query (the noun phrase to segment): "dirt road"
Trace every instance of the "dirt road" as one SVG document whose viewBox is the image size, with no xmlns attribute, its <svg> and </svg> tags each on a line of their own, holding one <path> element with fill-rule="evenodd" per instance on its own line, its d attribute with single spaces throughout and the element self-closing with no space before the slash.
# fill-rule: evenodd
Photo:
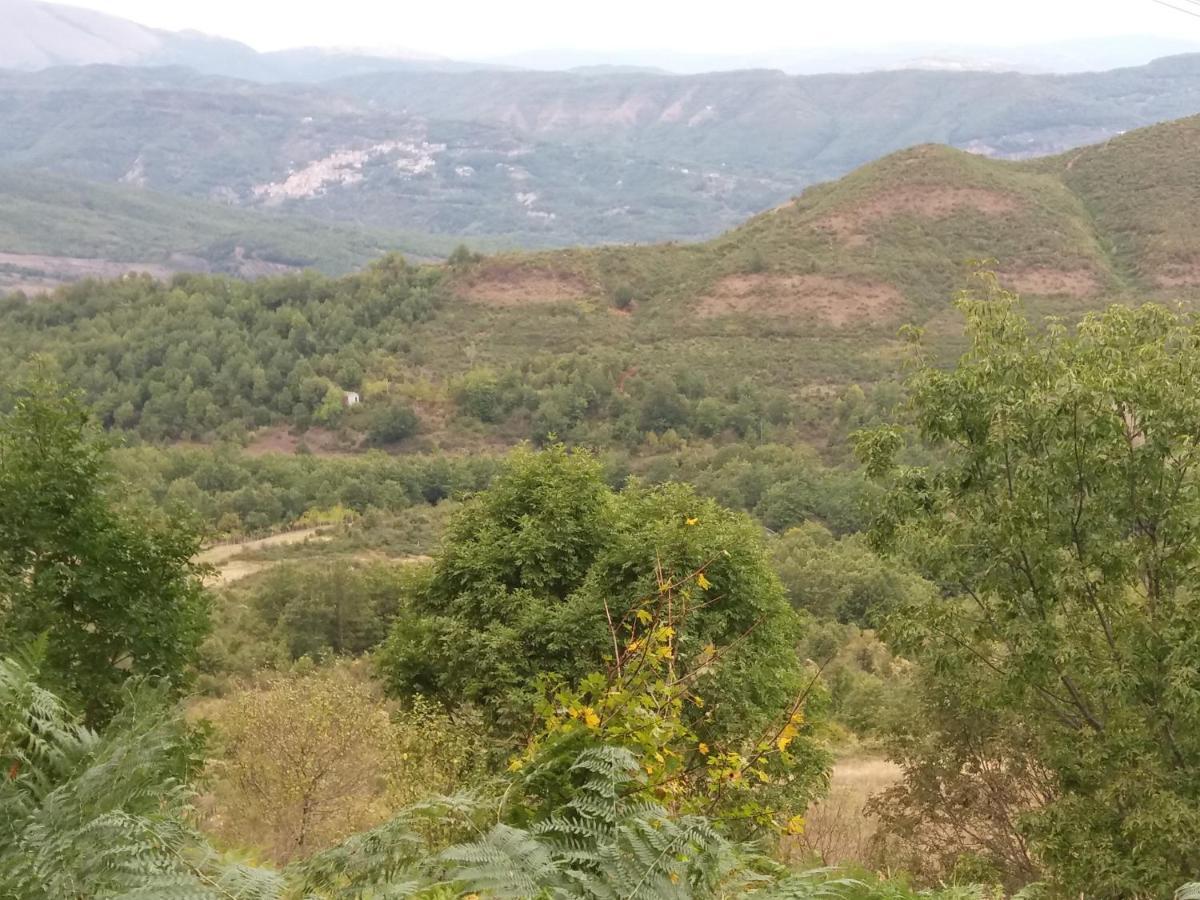
<svg viewBox="0 0 1200 900">
<path fill-rule="evenodd" d="M 302 530 L 283 533 L 256 540 L 234 543 L 219 544 L 201 552 L 196 558 L 197 562 L 213 566 L 217 569 L 205 582 L 210 586 L 218 586 L 231 583 L 275 565 L 272 561 L 237 559 L 243 554 L 264 548 L 313 541 L 329 540 L 327 536 L 319 535 L 317 527 Z"/>
</svg>

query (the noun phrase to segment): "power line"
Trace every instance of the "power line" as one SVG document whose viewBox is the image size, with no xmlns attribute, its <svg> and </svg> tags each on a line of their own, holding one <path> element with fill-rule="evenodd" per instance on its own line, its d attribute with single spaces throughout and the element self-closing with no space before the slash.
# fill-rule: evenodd
<svg viewBox="0 0 1200 900">
<path fill-rule="evenodd" d="M 1176 6 L 1163 0 L 1151 0 L 1160 5 L 1192 17 L 1200 18 L 1200 13 L 1194 10 Z M 1200 6 L 1200 0 L 1183 0 L 1183 2 L 1189 2 L 1196 6 Z"/>
</svg>

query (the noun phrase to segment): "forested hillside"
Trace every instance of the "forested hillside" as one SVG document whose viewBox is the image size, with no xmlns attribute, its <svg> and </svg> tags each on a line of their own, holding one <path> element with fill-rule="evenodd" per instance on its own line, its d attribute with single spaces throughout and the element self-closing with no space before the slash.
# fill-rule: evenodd
<svg viewBox="0 0 1200 900">
<path fill-rule="evenodd" d="M 703 459 L 676 446 L 658 460 L 667 480 L 631 478 L 585 449 L 521 449 L 502 458 L 433 462 L 379 454 L 340 460 L 191 449 L 111 452 L 79 402 L 50 380 L 16 383 L 0 424 L 0 767 L 0 892 L 19 897 L 150 895 L 163 898 L 446 897 L 838 898 L 866 900 L 1192 896 L 1196 866 L 1196 686 L 1194 445 L 1200 393 L 1195 318 L 1158 305 L 1113 306 L 1068 327 L 1042 328 L 987 276 L 960 300 L 968 348 L 953 366 L 937 364 L 915 344 L 904 411 L 855 435 L 856 455 L 876 489 L 846 479 L 830 493 L 871 518 L 865 533 L 838 535 L 820 525 L 836 507 L 805 504 L 831 474 L 795 452 L 749 439 Z M 197 513 L 256 514 L 271 499 L 303 507 L 304 543 L 247 546 L 217 578 L 198 551 Z M 799 525 L 777 534 L 719 498 L 743 504 L 757 483 Z M 873 800 L 845 790 L 845 779 L 867 762 L 882 770 Z M 327 503 L 340 482 L 363 510 Z"/>
<path fill-rule="evenodd" d="M 1200 117 L 1146 128 L 1052 158 L 1011 162 L 926 144 L 885 157 L 703 242 L 481 254 L 461 245 L 439 264 L 386 254 L 351 274 L 169 273 L 99 279 L 0 301 L 0 701 L 0 895 L 193 898 L 416 897 L 844 898 L 850 900 L 1166 897 L 1197 875 L 1196 547 L 1197 329 Z M 246 213 L 187 201 L 197 218 L 179 221 L 171 198 L 59 181 L 58 192 L 87 196 L 100 253 L 133 252 L 105 223 L 128 224 L 147 254 L 187 238 L 214 265 L 264 265 L 286 252 L 318 252 L 332 269 L 372 246 L 279 220 L 271 243 L 228 246 Z M 63 240 L 32 202 L 21 201 L 9 237 Z"/>
<path fill-rule="evenodd" d="M 633 449 L 651 435 L 709 439 L 725 434 L 836 446 L 850 424 L 887 410 L 896 400 L 901 324 L 923 325 L 934 350 L 948 354 L 958 346 L 956 319 L 948 301 L 976 264 L 991 268 L 1037 312 L 1068 316 L 1125 298 L 1191 299 L 1200 262 L 1186 237 L 1198 226 L 1189 193 L 1200 180 L 1194 153 L 1200 120 L 1192 119 L 1140 131 L 1057 159 L 1024 163 L 995 161 L 934 145 L 901 152 L 804 195 L 706 244 L 592 249 L 484 256 L 459 251 L 446 266 L 420 266 L 389 256 L 363 273 L 335 279 L 309 274 L 245 281 L 193 275 L 80 285 L 34 303 L 18 296 L 5 301 L 0 350 L 15 361 L 47 353 L 69 382 L 82 386 L 105 426 L 134 430 L 150 440 L 236 438 L 267 427 L 320 428 L 326 449 L 370 443 L 451 450 L 559 437 Z M 1170 166 L 1176 183 L 1146 184 L 1151 162 Z M 360 393 L 363 404 L 344 407 L 346 391 Z"/>
</svg>

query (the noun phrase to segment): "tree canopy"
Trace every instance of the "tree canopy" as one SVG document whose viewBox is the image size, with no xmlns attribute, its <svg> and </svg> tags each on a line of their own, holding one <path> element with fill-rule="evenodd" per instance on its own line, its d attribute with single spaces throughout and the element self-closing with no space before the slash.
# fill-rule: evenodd
<svg viewBox="0 0 1200 900">
<path fill-rule="evenodd" d="M 129 677 L 150 675 L 178 680 L 207 628 L 208 606 L 196 566 L 191 561 L 200 543 L 197 535 L 179 522 L 159 522 L 121 507 L 106 466 L 105 451 L 78 401 L 49 382 L 33 382 L 23 391 L 11 412 L 0 420 L 0 622 L 0 642 L 10 650 L 46 638 L 46 668 L 60 688 L 83 705 L 90 720 L 101 720 L 111 713 L 122 683 Z"/>
<path fill-rule="evenodd" d="M 770 566 L 757 528 L 744 516 L 730 512 L 679 484 L 652 488 L 635 483 L 618 492 L 607 487 L 598 461 L 585 452 L 554 447 L 541 452 L 516 451 L 490 488 L 467 501 L 452 521 L 428 586 L 408 597 L 380 657 L 381 672 L 397 694 L 425 693 L 454 702 L 483 704 L 499 727 L 514 731 L 527 730 L 541 681 L 557 679 L 573 682 L 603 667 L 614 651 L 612 624 L 621 621 L 666 583 L 680 583 L 697 572 L 706 594 L 678 638 L 679 654 L 693 657 L 709 645 L 735 645 L 722 666 L 711 677 L 708 728 L 749 733 L 785 708 L 807 678 L 795 649 L 803 629 Z"/>
<path fill-rule="evenodd" d="M 1054 881 L 1068 893 L 1097 898 L 1165 896 L 1200 869 L 1200 675 L 1199 607 L 1200 517 L 1200 327 L 1193 319 L 1155 304 L 1089 315 L 1074 331 L 1054 323 L 1042 330 L 1029 323 L 1016 300 L 993 287 L 962 300 L 970 348 L 951 371 L 921 360 L 910 381 L 916 430 L 942 453 L 942 464 L 921 468 L 894 466 L 903 435 L 895 428 L 862 435 L 859 449 L 872 472 L 890 472 L 892 489 L 873 531 L 881 545 L 903 553 L 942 589 L 938 596 L 915 594 L 890 617 L 891 632 L 916 652 L 939 687 L 929 695 L 948 708 L 990 710 L 1025 736 L 1010 734 L 1007 745 L 1023 744 L 1049 776 L 1051 800 L 1021 817 L 1020 827 Z M 943 742 L 962 738 L 957 732 L 941 732 Z"/>
</svg>

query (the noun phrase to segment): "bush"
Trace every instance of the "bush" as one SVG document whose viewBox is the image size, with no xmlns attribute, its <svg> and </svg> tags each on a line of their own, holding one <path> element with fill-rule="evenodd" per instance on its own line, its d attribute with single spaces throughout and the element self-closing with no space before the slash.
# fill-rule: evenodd
<svg viewBox="0 0 1200 900">
<path fill-rule="evenodd" d="M 636 296 L 633 288 L 627 285 L 621 285 L 614 289 L 612 293 L 612 298 L 613 306 L 620 310 L 628 310 L 632 305 Z"/>
<path fill-rule="evenodd" d="M 412 408 L 406 404 L 397 401 L 393 401 L 371 413 L 367 436 L 370 443 L 377 445 L 397 443 L 416 434 L 420 427 L 420 420 Z"/>
</svg>

